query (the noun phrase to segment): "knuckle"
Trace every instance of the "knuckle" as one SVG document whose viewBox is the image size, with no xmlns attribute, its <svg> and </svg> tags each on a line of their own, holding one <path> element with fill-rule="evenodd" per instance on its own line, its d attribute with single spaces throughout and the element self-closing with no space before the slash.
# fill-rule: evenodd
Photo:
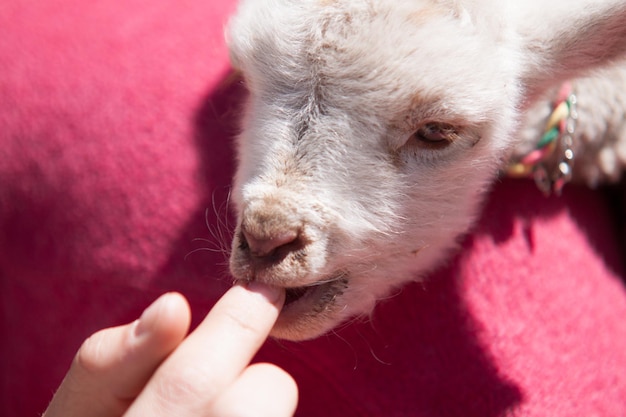
<svg viewBox="0 0 626 417">
<path fill-rule="evenodd" d="M 183 407 L 186 409 L 196 409 L 200 410 L 205 408 L 215 396 L 216 385 L 214 379 L 204 370 L 190 366 L 185 366 L 174 371 L 159 375 L 155 382 L 155 396 L 161 408 L 167 410 L 175 410 Z"/>
<path fill-rule="evenodd" d="M 256 368 L 256 372 L 265 374 L 267 379 L 272 380 L 272 385 L 287 396 L 289 394 L 297 398 L 298 394 L 298 387 L 296 382 L 292 375 L 277 365 L 270 363 L 261 362 L 251 365 L 250 368 Z"/>
<path fill-rule="evenodd" d="M 256 337 L 260 337 L 262 334 L 262 329 L 259 329 L 258 322 L 258 317 L 256 318 L 248 311 L 244 307 L 235 308 L 224 311 L 224 315 L 227 320 L 245 336 Z"/>
<path fill-rule="evenodd" d="M 87 338 L 81 346 L 75 356 L 73 365 L 85 372 L 89 374 L 99 373 L 105 370 L 109 364 L 108 356 L 106 350 L 106 342 L 102 332 L 98 332 Z"/>
<path fill-rule="evenodd" d="M 294 414 L 297 406 L 298 398 L 298 389 L 295 381 L 288 373 L 278 366 L 268 363 L 258 363 L 249 366 L 235 383 L 228 388 L 219 399 L 214 402 L 210 415 L 222 417 L 288 417 Z M 245 401 L 240 400 L 245 398 Z"/>
</svg>

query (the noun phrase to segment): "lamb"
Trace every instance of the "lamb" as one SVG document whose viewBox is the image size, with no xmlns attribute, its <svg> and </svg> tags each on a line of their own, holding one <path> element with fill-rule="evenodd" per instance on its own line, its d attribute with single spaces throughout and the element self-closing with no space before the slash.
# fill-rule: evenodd
<svg viewBox="0 0 626 417">
<path fill-rule="evenodd" d="M 558 192 L 569 179 L 595 184 L 618 179 L 626 158 L 626 67 L 621 60 L 626 50 L 626 3 L 621 0 L 558 0 L 554 2 L 479 0 L 244 0 L 229 25 L 227 38 L 234 67 L 242 73 L 250 94 L 246 103 L 238 143 L 238 165 L 232 197 L 238 218 L 230 261 L 231 274 L 239 281 L 257 280 L 286 289 L 287 299 L 272 335 L 296 341 L 316 337 L 352 317 L 369 313 L 380 298 L 407 281 L 421 279 L 457 247 L 458 238 L 470 229 L 480 209 L 485 190 L 503 171 L 526 175 L 533 171 L 543 192 Z M 553 125 L 560 127 L 545 147 L 537 146 L 560 90 L 563 114 Z M 533 153 L 541 157 L 531 163 L 526 156 Z"/>
</svg>

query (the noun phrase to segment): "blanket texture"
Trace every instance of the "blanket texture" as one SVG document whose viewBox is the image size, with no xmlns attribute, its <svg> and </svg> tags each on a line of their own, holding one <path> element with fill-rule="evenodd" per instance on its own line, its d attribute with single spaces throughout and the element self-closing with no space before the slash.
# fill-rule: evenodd
<svg viewBox="0 0 626 417">
<path fill-rule="evenodd" d="M 0 376 L 0 416 L 36 416 L 44 410 L 82 340 L 97 329 L 133 320 L 149 302 L 165 291 L 176 290 L 190 298 L 196 325 L 230 283 L 225 259 L 233 221 L 226 204 L 233 165 L 232 137 L 236 134 L 243 88 L 229 77 L 228 57 L 222 30 L 235 5 L 232 1 L 160 0 L 50 0 L 43 2 L 4 0 L 0 4 Z M 301 343 L 267 342 L 257 359 L 271 361 L 291 372 L 301 388 L 298 416 L 532 417 L 626 416 L 626 295 L 620 200 L 597 191 L 569 186 L 561 198 L 544 198 L 530 182 L 505 180 L 495 184 L 478 225 L 449 263 L 420 283 L 411 284 L 381 302 L 371 317 L 354 321 L 317 340 Z"/>
</svg>

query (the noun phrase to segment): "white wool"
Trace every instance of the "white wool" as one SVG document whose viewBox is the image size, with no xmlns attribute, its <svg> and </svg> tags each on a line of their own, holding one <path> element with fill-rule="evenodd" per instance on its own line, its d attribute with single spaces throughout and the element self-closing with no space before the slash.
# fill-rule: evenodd
<svg viewBox="0 0 626 417">
<path fill-rule="evenodd" d="M 569 77 L 576 77 L 618 60 L 626 49 L 626 3 L 621 0 L 502 1 L 497 0 L 243 0 L 227 34 L 233 63 L 242 73 L 250 93 L 238 142 L 239 165 L 232 198 L 239 217 L 230 269 L 238 280 L 257 279 L 276 286 L 295 287 L 340 279 L 342 286 L 322 307 L 297 315 L 286 312 L 274 330 L 277 336 L 298 339 L 314 337 L 354 315 L 367 314 L 378 300 L 403 282 L 420 278 L 442 261 L 473 223 L 485 192 L 511 155 L 524 148 L 524 141 L 535 141 L 545 115 L 540 97 Z M 624 161 L 621 141 L 615 139 L 609 147 L 598 145 L 594 156 L 604 174 L 593 173 L 594 180 L 616 177 L 616 167 Z M 296 234 L 298 240 L 272 260 L 251 254 L 248 241 L 271 242 Z M 430 146 L 412 136 L 417 131 L 431 133 L 433 125 L 448 135 L 450 145 Z M 600 100 L 580 91 L 582 124 L 586 100 Z M 593 77 L 579 83 L 581 87 L 598 82 Z M 594 135 L 581 125 L 581 135 Z"/>
</svg>

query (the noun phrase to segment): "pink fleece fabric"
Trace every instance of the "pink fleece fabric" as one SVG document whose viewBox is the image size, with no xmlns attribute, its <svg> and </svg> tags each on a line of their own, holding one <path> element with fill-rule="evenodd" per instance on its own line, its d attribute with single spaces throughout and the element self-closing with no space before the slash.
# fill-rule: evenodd
<svg viewBox="0 0 626 417">
<path fill-rule="evenodd" d="M 97 329 L 132 321 L 158 294 L 175 289 L 190 298 L 196 324 L 230 284 L 225 255 L 233 222 L 226 203 L 233 166 L 232 136 L 236 133 L 243 88 L 231 79 L 222 28 L 235 7 L 233 1 L 141 0 L 116 1 L 49 0 L 42 2 L 3 0 L 0 9 L 0 416 L 36 416 L 45 408 L 82 340 Z M 408 285 L 380 304 L 370 318 L 355 321 L 318 340 L 299 343 L 268 341 L 257 359 L 271 361 L 290 371 L 299 384 L 301 397 L 297 416 L 539 417 L 626 416 L 626 297 L 620 209 L 602 193 L 570 185 L 562 198 L 543 198 L 530 182 L 505 180 L 494 185 L 477 228 L 465 239 L 462 250 L 424 282 Z"/>
</svg>

